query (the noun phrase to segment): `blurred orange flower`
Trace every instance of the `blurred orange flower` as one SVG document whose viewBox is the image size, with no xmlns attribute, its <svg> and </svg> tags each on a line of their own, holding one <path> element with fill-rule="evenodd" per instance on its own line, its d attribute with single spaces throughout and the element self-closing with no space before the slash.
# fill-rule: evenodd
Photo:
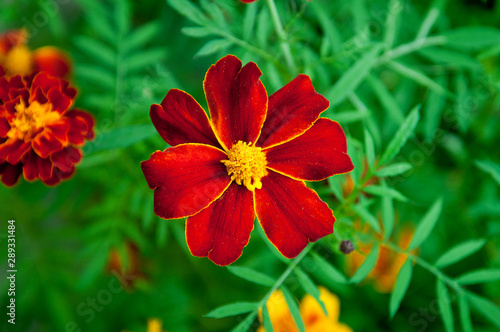
<svg viewBox="0 0 500 332">
<path fill-rule="evenodd" d="M 28 33 L 23 29 L 19 30 L 10 30 L 0 35 L 0 67 L 4 67 L 3 68 L 7 77 L 18 75 L 29 75 L 38 72 L 46 72 L 53 76 L 64 78 L 71 72 L 71 66 L 69 58 L 59 49 L 55 47 L 49 46 L 42 47 L 32 51 L 27 47 Z"/>
<path fill-rule="evenodd" d="M 306 332 L 353 332 L 350 327 L 338 321 L 340 313 L 340 303 L 339 298 L 324 287 L 320 286 L 320 298 L 324 303 L 328 313 L 328 317 L 324 312 L 319 303 L 311 295 L 307 294 L 303 297 L 300 306 L 300 314 L 304 323 Z M 266 304 L 274 332 L 294 332 L 298 331 L 283 294 L 280 290 L 276 290 L 269 298 Z M 256 332 L 265 332 L 265 328 L 261 326 Z"/>
<path fill-rule="evenodd" d="M 379 255 L 375 266 L 366 279 L 372 281 L 375 290 L 381 293 L 388 293 L 392 291 L 395 285 L 399 271 L 406 261 L 408 255 L 397 253 L 383 245 L 381 245 Z M 367 256 L 371 251 L 374 244 L 369 244 L 358 242 L 357 245 L 357 250 L 351 253 L 347 258 L 348 271 L 352 276 L 356 271 L 362 265 Z M 397 237 L 396 242 L 399 247 L 406 250 L 409 246 L 414 234 L 414 230 L 409 226 L 403 226 Z"/>
<path fill-rule="evenodd" d="M 117 249 L 112 249 L 109 254 L 107 269 L 110 272 L 116 274 L 123 287 L 128 289 L 132 287 L 134 283 L 134 281 L 143 276 L 140 269 L 140 258 L 139 251 L 136 245 L 130 241 L 125 244 L 125 253 Z"/>
</svg>

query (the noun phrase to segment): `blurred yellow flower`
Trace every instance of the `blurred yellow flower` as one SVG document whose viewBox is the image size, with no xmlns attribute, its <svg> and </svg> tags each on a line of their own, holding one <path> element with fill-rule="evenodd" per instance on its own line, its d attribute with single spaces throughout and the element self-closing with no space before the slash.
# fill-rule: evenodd
<svg viewBox="0 0 500 332">
<path fill-rule="evenodd" d="M 353 332 L 350 327 L 338 321 L 340 313 L 340 302 L 337 296 L 328 291 L 325 287 L 319 286 L 320 298 L 324 303 L 328 313 L 328 316 L 325 314 L 320 305 L 311 295 L 307 294 L 304 296 L 300 304 L 300 313 L 305 326 L 306 332 Z M 276 290 L 269 298 L 266 305 L 274 331 L 277 332 L 298 332 L 298 331 L 283 294 L 280 290 Z M 256 332 L 265 332 L 265 328 L 261 326 Z"/>
<path fill-rule="evenodd" d="M 381 293 L 387 293 L 391 292 L 395 285 L 398 274 L 401 268 L 407 260 L 407 254 L 400 254 L 393 251 L 385 246 L 381 245 L 379 255 L 375 266 L 365 280 L 369 280 L 373 282 L 374 289 Z M 373 247 L 373 243 L 369 244 L 358 242 L 357 245 L 357 250 L 351 253 L 347 259 L 348 271 L 352 276 L 363 263 L 367 256 L 371 251 Z M 399 247 L 406 250 L 408 248 L 413 236 L 414 232 L 413 228 L 407 226 L 402 228 L 397 237 L 396 242 Z"/>
<path fill-rule="evenodd" d="M 148 332 L 163 332 L 162 327 L 162 321 L 158 319 L 154 318 L 150 318 L 149 320 L 148 318 L 147 331 Z"/>
</svg>

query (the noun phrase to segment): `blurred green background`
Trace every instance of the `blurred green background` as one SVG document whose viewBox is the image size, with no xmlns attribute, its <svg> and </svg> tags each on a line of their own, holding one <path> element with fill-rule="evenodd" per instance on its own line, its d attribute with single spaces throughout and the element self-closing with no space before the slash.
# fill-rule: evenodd
<svg viewBox="0 0 500 332">
<path fill-rule="evenodd" d="M 76 105 L 92 113 L 96 120 L 96 139 L 84 147 L 84 157 L 73 178 L 52 188 L 22 180 L 13 188 L 0 187 L 1 249 L 7 254 L 7 220 L 16 219 L 16 326 L 10 326 L 4 313 L 0 325 L 8 331 L 146 331 L 148 318 L 159 318 L 167 331 L 230 331 L 244 316 L 216 319 L 203 316 L 218 306 L 239 301 L 260 301 L 269 288 L 245 281 L 205 259 L 191 257 L 185 243 L 184 220 L 164 221 L 153 215 L 153 193 L 148 187 L 138 164 L 153 152 L 167 147 L 149 121 L 149 105 L 160 102 L 170 88 L 185 89 L 207 110 L 202 88 L 203 77 L 209 66 L 228 53 L 237 55 L 244 62 L 255 61 L 263 72 L 262 80 L 270 95 L 300 72 L 310 75 L 316 90 L 330 100 L 331 106 L 323 115 L 341 123 L 348 137 L 348 145 L 357 169 L 351 175 L 358 187 L 365 168 L 366 151 L 365 130 L 370 133 L 378 160 L 412 108 L 421 105 L 417 129 L 394 162 L 411 165 L 404 173 L 386 178 L 385 183 L 409 200 L 391 199 L 396 235 L 404 224 L 415 228 L 433 202 L 441 196 L 444 202 L 440 219 L 417 255 L 431 263 L 453 246 L 472 239 L 485 239 L 476 253 L 441 271 L 451 279 L 476 269 L 493 269 L 498 277 L 492 281 L 465 287 L 489 301 L 484 310 L 472 310 L 472 320 L 476 331 L 495 331 L 499 329 L 500 285 L 497 272 L 500 266 L 500 96 L 500 4 L 493 1 L 316 0 L 309 2 L 298 0 L 276 1 L 287 44 L 291 47 L 293 63 L 287 61 L 265 0 L 246 5 L 236 0 L 165 1 L 93 0 L 2 0 L 0 7 L 0 32 L 25 26 L 30 34 L 29 47 L 54 45 L 72 54 L 74 69 L 72 84 L 79 88 Z M 434 277 L 425 269 L 415 266 L 412 281 L 398 313 L 391 321 L 388 312 L 389 295 L 376 292 L 370 282 L 348 285 L 329 280 L 327 275 L 310 274 L 316 284 L 328 286 L 341 300 L 341 320 L 357 331 L 443 331 L 445 327 L 438 312 L 421 321 L 421 308 L 428 309 L 436 299 Z M 370 217 L 363 218 L 350 210 L 340 211 L 339 187 L 348 190 L 349 177 L 339 176 L 329 182 L 312 184 L 337 215 L 336 232 L 315 248 L 345 274 L 348 258 L 338 252 L 339 239 L 351 239 L 355 244 L 363 237 L 353 224 L 361 220 L 382 218 L 383 194 L 363 195 L 349 204 L 363 205 Z M 271 252 L 266 239 L 256 230 L 236 265 L 250 267 L 278 279 L 287 265 Z M 452 323 L 458 331 L 462 328 L 457 298 L 451 296 Z M 4 312 L 7 300 L 8 279 L 0 278 L 0 297 Z M 292 277 L 286 283 L 298 299 L 305 293 Z M 0 270 L 7 271 L 5 254 Z"/>
</svg>

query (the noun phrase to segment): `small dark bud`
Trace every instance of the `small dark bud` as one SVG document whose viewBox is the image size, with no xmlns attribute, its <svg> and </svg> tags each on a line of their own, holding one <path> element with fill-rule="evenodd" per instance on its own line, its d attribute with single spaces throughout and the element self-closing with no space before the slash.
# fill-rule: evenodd
<svg viewBox="0 0 500 332">
<path fill-rule="evenodd" d="M 340 251 L 344 254 L 350 254 L 354 249 L 354 247 L 351 241 L 349 240 L 342 240 L 340 244 Z"/>
</svg>

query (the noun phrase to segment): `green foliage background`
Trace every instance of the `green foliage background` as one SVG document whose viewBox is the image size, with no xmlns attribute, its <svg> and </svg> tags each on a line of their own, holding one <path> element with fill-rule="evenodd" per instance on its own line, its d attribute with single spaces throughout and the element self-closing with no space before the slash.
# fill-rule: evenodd
<svg viewBox="0 0 500 332">
<path fill-rule="evenodd" d="M 316 294 L 315 285 L 326 285 L 341 298 L 341 320 L 357 331 L 445 331 L 461 330 L 492 331 L 500 329 L 500 148 L 500 28 L 500 4 L 490 7 L 491 1 L 319 0 L 276 1 L 276 13 L 271 0 L 245 5 L 236 0 L 165 1 L 94 0 L 1 1 L 0 31 L 26 26 L 31 35 L 31 48 L 54 44 L 70 53 L 74 60 L 74 84 L 80 90 L 76 105 L 91 112 L 97 120 L 95 140 L 84 147 L 85 156 L 72 179 L 52 188 L 22 180 L 13 188 L 0 187 L 1 249 L 7 254 L 7 220 L 16 219 L 16 313 L 16 326 L 7 325 L 5 313 L 0 324 L 13 331 L 145 331 L 148 317 L 161 318 L 167 331 L 213 331 L 246 330 L 271 290 L 284 285 L 299 299 L 305 292 Z M 316 90 L 330 99 L 331 107 L 322 115 L 340 122 L 348 137 L 349 152 L 356 167 L 352 174 L 355 186 L 351 196 L 341 194 L 346 177 L 337 175 L 326 183 L 311 184 L 336 214 L 335 234 L 306 249 L 295 261 L 282 260 L 256 226 L 250 243 L 235 264 L 263 273 L 249 282 L 236 275 L 248 275 L 248 270 L 219 268 L 206 259 L 192 257 L 186 247 L 183 221 L 164 221 L 153 215 L 152 196 L 138 164 L 166 146 L 150 122 L 148 113 L 151 103 L 159 103 L 170 88 L 185 89 L 206 108 L 201 82 L 209 66 L 228 53 L 258 64 L 269 95 L 301 72 L 310 75 Z M 389 244 L 394 251 L 403 250 L 387 240 L 404 223 L 412 224 L 418 230 L 412 247 L 421 249 L 404 265 L 393 295 L 377 294 L 370 284 L 362 283 L 376 257 L 375 253 L 353 280 L 344 274 L 344 259 L 337 248 L 341 239 L 361 239 L 353 224 L 356 219 L 372 225 L 371 242 Z M 130 288 L 114 291 L 108 303 L 92 310 L 88 301 L 117 286 L 116 277 L 106 269 L 110 251 L 115 248 L 123 258 L 125 271 L 131 264 L 126 244 L 132 242 L 137 248 L 140 266 Z M 8 286 L 6 278 L 0 278 L 0 295 L 4 313 Z M 253 304 L 226 307 L 210 315 L 229 318 L 203 317 L 218 306 L 245 301 Z M 431 311 L 431 318 L 425 318 L 421 312 L 437 305 L 441 314 Z M 5 254 L 0 270 L 7 271 Z M 375 175 L 379 183 L 367 186 Z"/>
</svg>

